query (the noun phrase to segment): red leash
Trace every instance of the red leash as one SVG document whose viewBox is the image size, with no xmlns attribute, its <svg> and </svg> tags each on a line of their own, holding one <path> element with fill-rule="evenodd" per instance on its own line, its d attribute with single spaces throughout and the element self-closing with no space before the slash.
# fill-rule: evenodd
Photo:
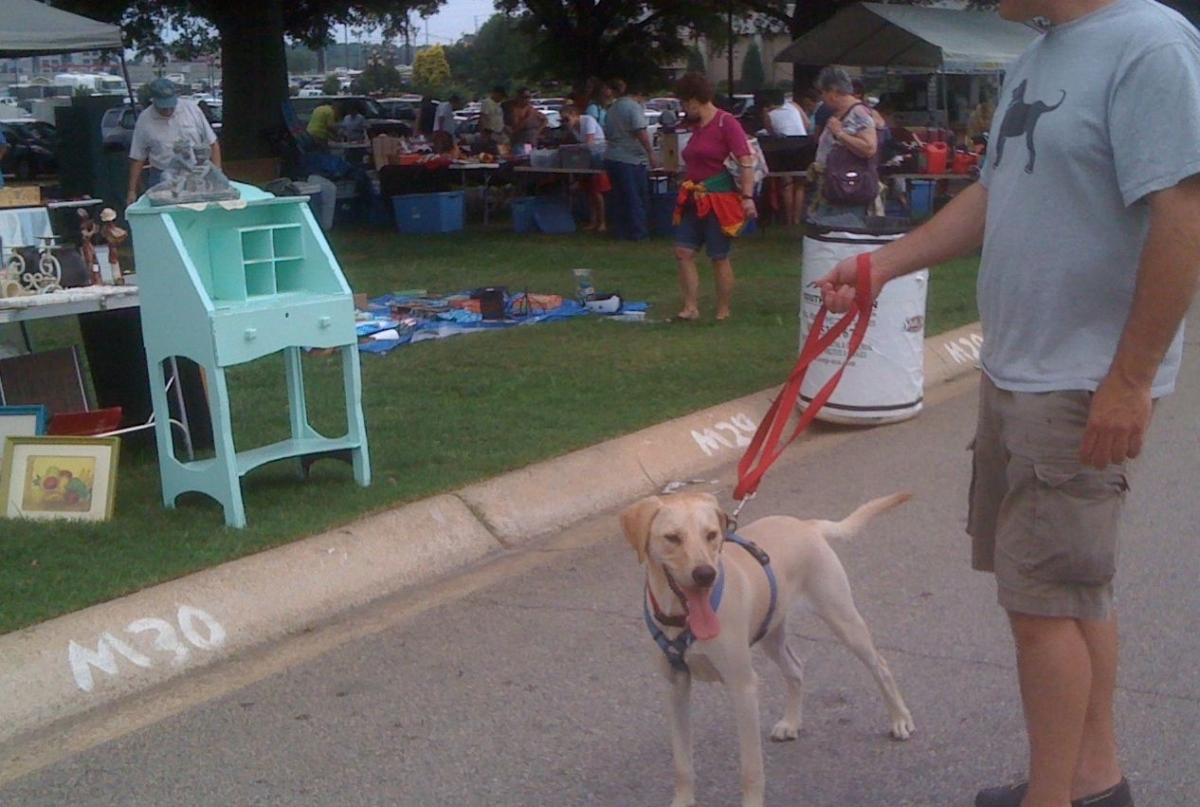
<svg viewBox="0 0 1200 807">
<path fill-rule="evenodd" d="M 823 304 L 817 315 L 795 366 L 756 432 L 746 452 L 738 464 L 738 482 L 733 495 L 735 500 L 743 502 L 754 495 L 763 476 L 787 446 L 805 430 L 829 398 L 839 382 L 844 370 L 861 345 L 869 323 L 872 309 L 870 269 L 871 265 L 870 252 L 857 255 L 856 299 L 853 307 L 835 324 L 823 333 L 827 309 Z M 841 366 L 814 397 L 802 414 L 790 436 L 780 445 L 780 439 L 798 399 L 802 382 L 811 363 L 823 353 L 854 323 L 846 356 Z"/>
</svg>

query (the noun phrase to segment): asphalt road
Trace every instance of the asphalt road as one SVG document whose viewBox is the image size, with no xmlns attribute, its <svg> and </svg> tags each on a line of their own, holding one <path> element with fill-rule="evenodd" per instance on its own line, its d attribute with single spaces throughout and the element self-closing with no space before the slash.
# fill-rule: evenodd
<svg viewBox="0 0 1200 807">
<path fill-rule="evenodd" d="M 517 552 L 412 592 L 344 615 L 319 629 L 150 692 L 131 703 L 86 716 L 66 734 L 29 742 L 20 776 L 0 774 L 0 805 L 88 805 L 349 807 L 356 805 L 503 807 L 598 805 L 617 807 L 670 804 L 671 782 L 664 686 L 653 671 L 640 600 L 642 575 L 612 513 L 579 525 L 535 549 Z M 916 420 L 870 430 L 830 429 L 792 449 L 769 475 L 742 520 L 776 512 L 839 519 L 864 500 L 896 490 L 913 490 L 914 500 L 879 519 L 855 541 L 834 546 L 845 564 L 860 607 L 914 715 L 918 731 L 907 743 L 888 740 L 885 708 L 867 672 L 815 619 L 794 625 L 808 680 L 804 728 L 797 742 L 766 745 L 768 804 L 819 807 L 968 807 L 976 788 L 1012 779 L 1024 770 L 1024 742 L 1010 641 L 989 577 L 969 571 L 963 526 L 976 389 L 968 378 L 936 391 Z M 1193 337 L 1179 393 L 1159 406 L 1145 463 L 1134 480 L 1118 585 L 1124 642 L 1118 709 L 1126 770 L 1142 807 L 1194 807 L 1200 800 L 1200 623 L 1196 415 L 1200 408 L 1200 337 Z M 727 699 L 716 685 L 694 687 L 699 804 L 738 804 L 737 748 Z M 761 658 L 764 735 L 782 707 L 780 676 Z M 716 489 L 728 493 L 734 469 L 728 468 Z"/>
</svg>

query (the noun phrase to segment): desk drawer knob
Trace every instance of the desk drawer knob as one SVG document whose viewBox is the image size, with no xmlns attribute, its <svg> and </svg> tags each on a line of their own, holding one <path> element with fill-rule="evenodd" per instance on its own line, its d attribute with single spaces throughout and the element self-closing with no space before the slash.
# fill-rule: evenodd
<svg viewBox="0 0 1200 807">
<path fill-rule="evenodd" d="M 332 320 L 330 316 L 321 316 L 318 320 L 318 324 L 321 329 L 329 329 L 332 325 Z"/>
<path fill-rule="evenodd" d="M 254 341 L 257 337 L 257 328 L 247 328 L 244 333 L 244 337 L 246 341 Z"/>
</svg>

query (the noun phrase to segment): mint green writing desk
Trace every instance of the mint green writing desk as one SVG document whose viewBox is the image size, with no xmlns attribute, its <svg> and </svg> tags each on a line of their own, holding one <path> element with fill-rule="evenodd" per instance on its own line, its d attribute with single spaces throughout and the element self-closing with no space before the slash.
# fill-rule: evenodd
<svg viewBox="0 0 1200 807">
<path fill-rule="evenodd" d="M 361 401 L 362 389 L 352 293 L 304 197 L 276 197 L 252 186 L 234 183 L 242 195 L 241 201 L 152 207 L 145 196 L 126 210 L 133 238 L 146 356 L 149 368 L 164 505 L 171 509 L 182 492 L 197 491 L 211 496 L 223 506 L 227 525 L 242 528 L 247 522 L 239 479 L 253 469 L 276 460 L 294 459 L 302 477 L 313 460 L 330 456 L 350 461 L 358 485 L 370 484 L 369 456 Z M 289 401 L 290 439 L 241 452 L 235 451 L 225 368 L 279 352 L 283 352 Z M 171 433 L 164 362 L 180 355 L 196 362 L 204 369 L 213 424 L 215 457 L 182 463 L 176 456 Z M 342 359 L 347 431 L 342 437 L 323 437 L 308 422 L 300 349 L 304 347 L 337 349 Z"/>
</svg>

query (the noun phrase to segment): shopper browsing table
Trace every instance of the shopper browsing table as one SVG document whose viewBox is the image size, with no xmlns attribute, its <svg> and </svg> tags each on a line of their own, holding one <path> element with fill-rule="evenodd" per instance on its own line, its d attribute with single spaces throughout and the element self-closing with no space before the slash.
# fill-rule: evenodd
<svg viewBox="0 0 1200 807">
<path fill-rule="evenodd" d="M 146 173 L 146 189 L 152 187 L 160 182 L 162 172 L 172 161 L 177 141 L 183 140 L 194 146 L 211 146 L 211 163 L 219 168 L 221 164 L 221 153 L 216 134 L 198 106 L 189 99 L 179 98 L 174 83 L 164 77 L 149 83 L 152 104 L 139 115 L 132 135 L 126 205 L 133 204 L 138 198 L 142 175 Z"/>
<path fill-rule="evenodd" d="M 643 105 L 635 94 L 626 92 L 625 83 L 619 80 L 613 80 L 605 84 L 616 98 L 607 111 L 604 126 L 606 145 L 604 165 L 613 187 L 613 204 L 608 214 L 611 230 L 617 238 L 628 240 L 643 240 L 649 237 L 649 171 L 657 166 Z"/>
</svg>

